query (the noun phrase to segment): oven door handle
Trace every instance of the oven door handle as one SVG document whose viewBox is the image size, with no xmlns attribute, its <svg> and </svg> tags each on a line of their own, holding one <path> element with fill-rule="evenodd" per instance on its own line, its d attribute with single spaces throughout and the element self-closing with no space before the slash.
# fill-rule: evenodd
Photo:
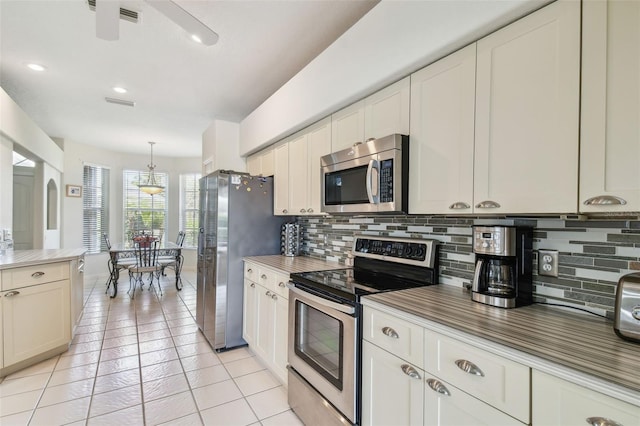
<svg viewBox="0 0 640 426">
<path fill-rule="evenodd" d="M 308 299 L 320 305 L 351 315 L 355 315 L 355 307 L 347 305 L 337 303 L 312 294 L 299 289 L 290 283 L 286 283 L 289 290 L 295 294 Z"/>
<path fill-rule="evenodd" d="M 373 159 L 369 161 L 367 170 L 366 179 L 366 187 L 369 203 L 374 204 L 379 204 L 379 164 L 377 160 Z M 375 194 L 373 193 L 374 181 L 373 170 L 376 170 L 375 185 Z"/>
</svg>

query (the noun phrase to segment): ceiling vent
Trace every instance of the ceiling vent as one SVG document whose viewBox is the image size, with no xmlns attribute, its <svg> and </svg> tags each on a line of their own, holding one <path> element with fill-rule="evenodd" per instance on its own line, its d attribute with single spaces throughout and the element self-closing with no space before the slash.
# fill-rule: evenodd
<svg viewBox="0 0 640 426">
<path fill-rule="evenodd" d="M 111 103 L 126 106 L 133 107 L 135 106 L 135 102 L 116 98 L 106 97 L 105 96 L 105 101 L 109 103 Z"/>
<path fill-rule="evenodd" d="M 139 19 L 139 14 L 138 12 L 122 8 L 119 9 L 120 15 L 120 19 L 134 23 L 138 23 Z M 90 10 L 95 12 L 96 6 L 96 0 L 87 0 Z M 100 1 L 106 1 L 102 0 Z"/>
</svg>

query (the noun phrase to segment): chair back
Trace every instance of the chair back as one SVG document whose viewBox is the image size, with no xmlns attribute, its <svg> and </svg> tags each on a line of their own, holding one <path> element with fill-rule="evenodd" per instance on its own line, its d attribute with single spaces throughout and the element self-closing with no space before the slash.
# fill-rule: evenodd
<svg viewBox="0 0 640 426">
<path fill-rule="evenodd" d="M 103 239 L 108 250 L 111 250 L 111 244 L 108 235 L 105 233 L 103 233 Z"/>
<path fill-rule="evenodd" d="M 176 241 L 176 245 L 180 247 L 182 247 L 186 236 L 186 233 L 183 231 L 179 231 Z"/>
<path fill-rule="evenodd" d="M 150 267 L 157 266 L 158 256 L 158 241 L 150 241 L 142 243 L 138 242 L 134 242 L 134 248 L 136 260 L 136 267 Z"/>
</svg>

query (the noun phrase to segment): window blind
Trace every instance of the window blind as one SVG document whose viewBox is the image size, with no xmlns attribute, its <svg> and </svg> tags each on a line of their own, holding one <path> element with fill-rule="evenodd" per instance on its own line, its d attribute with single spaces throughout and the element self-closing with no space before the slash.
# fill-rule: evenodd
<svg viewBox="0 0 640 426">
<path fill-rule="evenodd" d="M 180 175 L 180 208 L 179 227 L 186 233 L 183 247 L 197 247 L 199 228 L 199 181 L 201 174 L 195 173 L 193 174 L 184 174 Z"/>
<path fill-rule="evenodd" d="M 164 191 L 153 196 L 140 191 L 138 184 L 147 181 L 148 177 L 148 171 L 128 170 L 123 170 L 123 241 L 130 239 L 135 235 L 143 232 L 147 234 L 163 238 L 166 229 L 168 189 L 167 187 L 168 177 L 167 173 L 154 172 L 156 181 L 160 185 L 165 187 Z"/>
<path fill-rule="evenodd" d="M 88 253 L 97 253 L 108 250 L 101 235 L 109 232 L 109 179 L 110 173 L 109 169 L 97 166 L 85 165 L 83 172 L 83 244 Z"/>
</svg>

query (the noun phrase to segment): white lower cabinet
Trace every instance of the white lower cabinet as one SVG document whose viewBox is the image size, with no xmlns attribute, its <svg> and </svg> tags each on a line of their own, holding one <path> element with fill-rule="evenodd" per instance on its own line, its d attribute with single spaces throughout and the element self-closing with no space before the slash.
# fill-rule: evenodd
<svg viewBox="0 0 640 426">
<path fill-rule="evenodd" d="M 4 336 L 4 361 L 5 367 L 28 359 L 69 343 L 71 338 L 70 291 L 70 280 L 59 281 L 16 289 L 2 292 L 2 308 Z"/>
<path fill-rule="evenodd" d="M 532 378 L 532 425 L 537 426 L 558 426 L 587 425 L 612 426 L 616 425 L 635 426 L 640 425 L 640 407 L 634 406 L 583 387 L 533 369 Z"/>
<path fill-rule="evenodd" d="M 245 262 L 243 329 L 243 337 L 252 350 L 286 386 L 287 380 L 288 318 L 288 292 L 286 285 L 289 279 L 288 274 L 260 266 L 250 262 Z"/>
</svg>

